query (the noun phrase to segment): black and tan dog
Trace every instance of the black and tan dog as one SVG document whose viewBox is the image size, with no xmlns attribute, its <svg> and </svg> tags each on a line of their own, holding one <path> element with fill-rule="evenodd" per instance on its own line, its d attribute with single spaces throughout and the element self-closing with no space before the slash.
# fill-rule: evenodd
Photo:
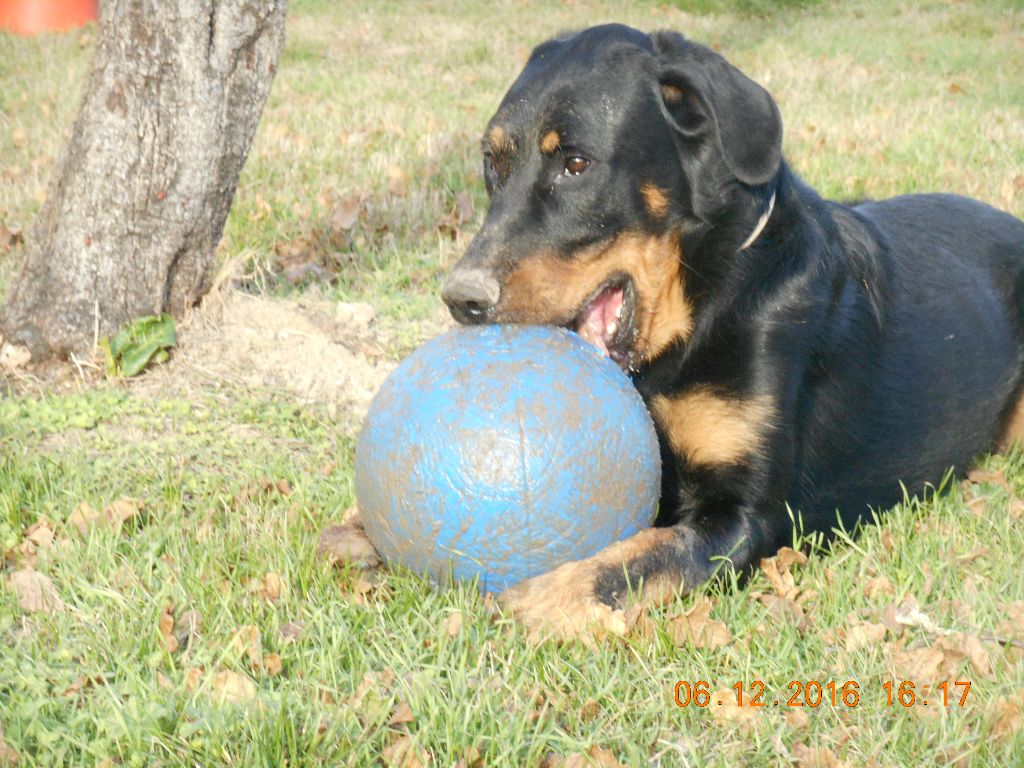
<svg viewBox="0 0 1024 768">
<path fill-rule="evenodd" d="M 484 171 L 491 202 L 484 226 L 447 279 L 442 296 L 459 322 L 549 324 L 573 328 L 629 371 L 656 421 L 662 448 L 664 482 L 656 526 L 583 561 L 567 564 L 509 591 L 503 601 L 530 626 L 569 635 L 593 621 L 612 623 L 631 588 L 651 596 L 706 580 L 723 557 L 743 569 L 792 540 L 793 511 L 807 530 L 827 533 L 841 522 L 849 530 L 873 508 L 886 508 L 902 499 L 901 484 L 915 493 L 984 452 L 1024 436 L 1024 222 L 976 201 L 936 193 L 848 205 L 823 200 L 790 170 L 781 154 L 782 121 L 770 94 L 715 53 L 672 32 L 649 34 L 610 24 L 547 42 L 536 49 L 487 127 L 483 143 Z"/>
</svg>

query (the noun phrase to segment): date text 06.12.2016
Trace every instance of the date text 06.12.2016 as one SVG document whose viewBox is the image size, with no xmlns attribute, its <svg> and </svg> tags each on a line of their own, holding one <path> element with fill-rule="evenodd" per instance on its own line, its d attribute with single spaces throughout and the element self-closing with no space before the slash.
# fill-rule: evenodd
<svg viewBox="0 0 1024 768">
<path fill-rule="evenodd" d="M 675 682 L 674 695 L 675 704 L 680 707 L 694 706 L 700 708 L 728 705 L 744 707 L 782 706 L 795 707 L 841 706 L 854 707 L 861 705 L 861 687 L 856 681 L 850 680 L 844 682 L 830 681 L 823 683 L 816 680 L 791 680 L 786 687 L 786 693 L 775 697 L 766 694 L 765 684 L 759 680 L 753 680 L 749 684 L 739 681 L 730 686 L 735 698 L 727 702 L 724 697 L 725 688 L 713 692 L 709 682 L 701 680 L 693 682 L 682 680 Z M 907 680 L 889 680 L 879 686 L 879 694 L 884 692 L 886 706 L 900 705 L 907 708 L 915 706 L 965 706 L 971 685 L 969 680 L 944 681 L 934 685 L 921 684 Z"/>
</svg>

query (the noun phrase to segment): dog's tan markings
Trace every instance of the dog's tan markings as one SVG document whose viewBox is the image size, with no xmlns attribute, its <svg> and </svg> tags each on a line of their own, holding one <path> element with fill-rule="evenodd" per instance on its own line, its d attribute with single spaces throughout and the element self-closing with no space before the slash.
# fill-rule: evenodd
<svg viewBox="0 0 1024 768">
<path fill-rule="evenodd" d="M 609 567 L 621 568 L 657 547 L 672 544 L 676 534 L 669 528 L 650 528 L 615 544 L 584 560 L 567 563 L 545 574 L 525 581 L 499 595 L 499 604 L 522 622 L 533 639 L 553 638 L 562 640 L 578 637 L 588 641 L 596 633 L 624 634 L 629 628 L 629 619 L 624 608 L 606 605 L 595 597 L 596 580 L 601 571 Z M 669 592 L 667 580 L 657 579 L 650 584 L 650 598 L 646 587 L 641 602 L 664 600 Z"/>
<path fill-rule="evenodd" d="M 570 322 L 590 295 L 614 274 L 626 274 L 633 279 L 636 303 L 634 352 L 641 358 L 652 359 L 675 341 L 688 339 L 693 330 L 694 320 L 693 308 L 685 293 L 681 269 L 678 235 L 674 233 L 657 236 L 627 232 L 608 242 L 590 247 L 567 258 L 544 253 L 522 259 L 505 280 L 496 316 L 502 322 L 563 324 Z"/>
<path fill-rule="evenodd" d="M 494 125 L 487 134 L 487 140 L 493 152 L 498 153 L 513 152 L 515 148 L 513 137 L 508 134 L 503 127 L 499 125 Z"/>
<path fill-rule="evenodd" d="M 668 209 L 668 198 L 665 190 L 652 183 L 646 183 L 640 189 L 648 214 L 655 218 L 663 218 Z"/>
<path fill-rule="evenodd" d="M 661 87 L 661 93 L 666 102 L 675 104 L 681 101 L 683 97 L 683 92 L 679 87 L 667 84 L 663 84 Z"/>
<path fill-rule="evenodd" d="M 996 442 L 995 448 L 997 452 L 1005 452 L 1017 444 L 1024 446 L 1024 394 L 1016 402 L 1007 419 Z"/>
<path fill-rule="evenodd" d="M 656 396 L 649 402 L 652 415 L 677 453 L 684 455 L 694 464 L 706 466 L 734 464 L 760 452 L 765 438 L 775 419 L 775 410 L 771 397 L 763 396 L 745 400 L 720 396 L 704 386 L 677 396 Z"/>
<path fill-rule="evenodd" d="M 558 147 L 560 143 L 560 137 L 558 131 L 552 130 L 545 134 L 541 141 L 540 146 L 541 151 L 547 154 L 554 152 Z"/>
</svg>

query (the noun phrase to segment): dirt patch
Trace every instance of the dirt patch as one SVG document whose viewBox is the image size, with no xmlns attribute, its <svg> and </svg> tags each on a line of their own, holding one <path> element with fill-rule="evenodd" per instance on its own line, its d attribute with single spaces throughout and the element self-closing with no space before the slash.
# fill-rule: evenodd
<svg viewBox="0 0 1024 768">
<path fill-rule="evenodd" d="M 235 291 L 222 291 L 207 299 L 201 308 L 179 325 L 179 344 L 168 363 L 147 373 L 138 382 L 139 389 L 186 389 L 235 388 L 277 391 L 299 402 L 323 404 L 340 423 L 359 424 L 379 386 L 397 363 L 392 341 L 377 319 L 372 305 L 339 303 L 315 297 L 295 301 L 252 295 Z M 425 339 L 441 332 L 451 325 L 439 312 L 436 317 L 418 324 L 413 337 Z"/>
</svg>

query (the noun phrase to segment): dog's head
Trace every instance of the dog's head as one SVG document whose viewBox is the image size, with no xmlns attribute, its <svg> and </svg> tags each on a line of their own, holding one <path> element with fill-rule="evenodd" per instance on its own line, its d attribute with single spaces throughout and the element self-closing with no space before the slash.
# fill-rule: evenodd
<svg viewBox="0 0 1024 768">
<path fill-rule="evenodd" d="M 605 25 L 544 43 L 535 50 L 488 125 L 483 140 L 484 175 L 491 202 L 484 224 L 448 277 L 441 295 L 456 319 L 464 323 L 550 324 L 574 329 L 624 367 L 634 367 L 689 337 L 694 325 L 694 308 L 684 288 L 685 247 L 695 233 L 712 233 L 717 243 L 732 238 L 737 251 L 762 210 L 763 192 L 779 170 L 782 127 L 777 108 L 768 93 L 712 51 L 672 33 L 645 34 L 622 25 Z"/>
</svg>

